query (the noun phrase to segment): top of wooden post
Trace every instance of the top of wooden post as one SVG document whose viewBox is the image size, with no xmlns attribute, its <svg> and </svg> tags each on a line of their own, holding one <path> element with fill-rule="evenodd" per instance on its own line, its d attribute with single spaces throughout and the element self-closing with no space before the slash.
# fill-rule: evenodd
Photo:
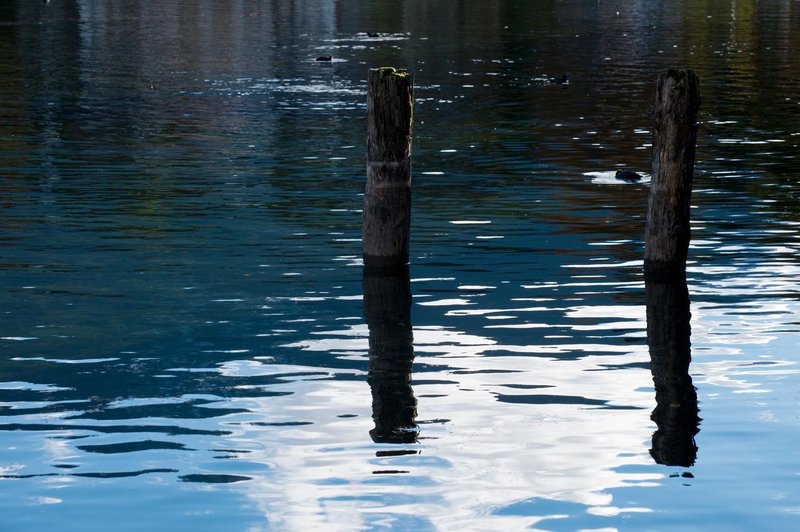
<svg viewBox="0 0 800 532">
<path fill-rule="evenodd" d="M 408 71 L 404 69 L 399 69 L 392 67 L 379 67 L 370 69 L 371 72 L 376 72 L 380 76 L 391 75 L 401 77 L 405 77 L 410 75 Z"/>
<path fill-rule="evenodd" d="M 674 123 L 683 126 L 689 125 L 696 130 L 691 132 L 682 132 L 679 138 L 696 136 L 697 118 L 701 102 L 699 87 L 700 83 L 699 78 L 692 69 L 670 69 L 658 76 L 654 113 L 655 129 L 659 132 L 665 118 L 674 119 Z"/>
<path fill-rule="evenodd" d="M 367 105 L 367 121 L 368 135 L 367 158 L 370 163 L 403 163 L 410 157 L 413 114 L 413 72 L 392 67 L 380 67 L 369 69 Z"/>
</svg>

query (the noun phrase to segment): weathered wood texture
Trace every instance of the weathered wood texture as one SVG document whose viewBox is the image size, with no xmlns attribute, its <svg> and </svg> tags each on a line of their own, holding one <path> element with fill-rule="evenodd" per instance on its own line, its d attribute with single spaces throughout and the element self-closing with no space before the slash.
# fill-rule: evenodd
<svg viewBox="0 0 800 532">
<path fill-rule="evenodd" d="M 367 104 L 367 180 L 364 197 L 362 246 L 365 267 L 373 269 L 392 269 L 404 266 L 408 263 L 411 204 L 411 152 L 413 109 L 413 73 L 388 67 L 369 70 Z"/>
<path fill-rule="evenodd" d="M 645 240 L 644 269 L 646 275 L 667 276 L 684 273 L 690 238 L 690 205 L 700 102 L 699 79 L 692 70 L 670 70 L 658 77 L 654 114 L 652 178 L 649 196 Z"/>
<path fill-rule="evenodd" d="M 373 441 L 381 443 L 410 443 L 417 440 L 416 402 L 411 385 L 411 374 L 414 355 L 411 319 L 411 297 L 409 269 L 405 266 L 395 270 L 389 275 L 372 275 L 366 268 L 363 279 L 364 313 L 369 330 L 369 370 L 367 380 L 371 390 L 374 427 L 370 432 Z"/>
<path fill-rule="evenodd" d="M 697 451 L 695 436 L 699 431 L 699 414 L 696 390 L 693 385 L 689 370 L 691 358 L 690 329 L 690 303 L 685 277 L 679 276 L 664 282 L 646 280 L 647 333 L 652 375 L 656 394 L 656 406 L 650 418 L 658 425 L 652 437 L 651 457 L 659 464 L 689 467 L 695 462 Z"/>
</svg>

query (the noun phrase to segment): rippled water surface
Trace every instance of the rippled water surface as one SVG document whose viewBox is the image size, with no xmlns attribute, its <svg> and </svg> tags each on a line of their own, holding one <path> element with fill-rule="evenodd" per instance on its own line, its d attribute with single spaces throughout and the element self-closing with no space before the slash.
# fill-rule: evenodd
<svg viewBox="0 0 800 532">
<path fill-rule="evenodd" d="M 7 530 L 511 530 L 515 529 L 790 530 L 800 523 L 799 379 L 800 174 L 800 1 L 487 1 L 158 1 L 16 0 L 0 5 L 0 502 Z M 409 275 L 363 278 L 360 246 L 367 70 L 385 64 L 416 71 L 412 237 Z M 651 110 L 657 74 L 671 67 L 693 67 L 701 78 L 702 103 L 692 210 L 692 241 L 686 284 L 646 285 L 640 269 L 651 152 Z M 645 174 L 639 183 L 618 182 L 613 172 L 624 167 Z"/>
</svg>

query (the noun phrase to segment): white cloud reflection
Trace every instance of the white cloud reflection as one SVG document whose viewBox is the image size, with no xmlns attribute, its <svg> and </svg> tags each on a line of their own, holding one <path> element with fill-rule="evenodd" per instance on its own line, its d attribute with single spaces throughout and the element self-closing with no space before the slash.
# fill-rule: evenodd
<svg viewBox="0 0 800 532">
<path fill-rule="evenodd" d="M 654 510 L 617 499 L 617 488 L 661 486 L 666 476 L 649 454 L 655 424 L 649 419 L 656 404 L 645 336 L 645 305 L 573 304 L 581 298 L 542 298 L 535 307 L 514 307 L 517 297 L 501 308 L 463 308 L 474 300 L 461 296 L 416 304 L 441 311 L 444 318 L 485 319 L 486 324 L 468 333 L 453 326 L 431 325 L 414 327 L 414 370 L 412 384 L 417 403 L 418 443 L 402 445 L 373 444 L 368 433 L 373 427 L 370 388 L 363 378 L 352 380 L 301 377 L 283 385 L 293 395 L 246 401 L 249 418 L 304 422 L 297 426 L 238 425 L 231 439 L 251 448 L 248 460 L 268 465 L 268 473 L 238 486 L 259 504 L 272 528 L 348 530 L 376 527 L 493 530 L 543 526 L 544 521 L 569 517 L 560 505 L 578 505 L 570 510 L 600 519 Z M 787 329 L 796 330 L 797 301 L 772 298 L 727 304 L 712 297 L 719 290 L 736 290 L 733 280 L 717 286 L 714 282 L 691 287 L 693 360 L 690 371 L 703 396 L 712 402 L 722 393 L 745 393 L 761 419 L 774 423 L 780 414 L 754 402 L 771 390 L 767 381 L 795 376 L 799 371 L 796 363 L 781 355 L 787 344 Z M 348 360 L 367 358 L 369 329 L 362 323 L 344 323 L 341 329 L 312 332 L 309 337 L 283 346 Z M 551 318 L 568 334 L 538 334 L 545 342 L 512 343 L 502 340 L 504 332 L 552 328 Z M 246 364 L 228 364 L 224 371 L 252 372 Z M 641 290 L 641 282 L 631 282 L 625 289 Z M 302 368 L 275 368 L 286 372 Z"/>
<path fill-rule="evenodd" d="M 532 499 L 563 501 L 585 506 L 596 515 L 615 515 L 624 511 L 648 510 L 619 508 L 609 490 L 621 487 L 651 485 L 664 475 L 631 470 L 631 466 L 652 464 L 647 448 L 653 429 L 649 417 L 654 404 L 649 370 L 606 371 L 608 365 L 644 363 L 647 359 L 646 347 L 593 344 L 555 345 L 506 345 L 493 338 L 439 326 L 414 328 L 415 371 L 412 384 L 418 403 L 419 443 L 400 446 L 372 444 L 368 433 L 373 426 L 370 389 L 364 380 L 299 380 L 291 383 L 292 396 L 247 400 L 248 419 L 301 420 L 309 425 L 272 427 L 240 424 L 226 446 L 238 441 L 252 451 L 246 459 L 268 465 L 269 473 L 239 486 L 258 502 L 274 529 L 303 529 L 354 530 L 383 523 L 424 522 L 437 529 L 487 529 L 527 527 L 554 517 L 543 504 L 543 514 L 513 515 L 512 505 Z M 302 350 L 336 353 L 368 350 L 365 325 L 354 325 L 287 345 Z M 223 371 L 254 372 L 248 364 L 228 364 Z M 399 449 L 414 453 L 380 456 L 380 452 Z M 577 352 L 592 355 L 561 360 L 562 354 Z M 298 371 L 302 368 L 281 368 L 285 371 Z M 626 313 L 639 318 L 640 312 Z"/>
</svg>

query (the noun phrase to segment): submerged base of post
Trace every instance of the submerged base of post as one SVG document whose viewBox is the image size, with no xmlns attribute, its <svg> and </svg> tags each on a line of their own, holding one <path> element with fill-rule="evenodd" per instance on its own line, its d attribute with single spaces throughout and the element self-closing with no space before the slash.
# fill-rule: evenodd
<svg viewBox="0 0 800 532">
<path fill-rule="evenodd" d="M 381 185 L 372 173 L 368 171 L 368 181 L 365 189 L 363 211 L 363 258 L 365 268 L 372 274 L 390 273 L 407 267 L 409 260 L 410 222 L 411 212 L 411 188 L 409 182 L 397 181 L 391 186 Z"/>
<path fill-rule="evenodd" d="M 401 272 L 404 268 L 408 268 L 409 259 L 407 254 L 403 256 L 373 256 L 363 255 L 364 269 L 367 275 L 374 276 L 381 276 L 392 275 L 397 272 Z"/>
<path fill-rule="evenodd" d="M 645 259 L 643 269 L 645 277 L 648 281 L 661 282 L 669 282 L 685 278 L 686 272 L 686 263 L 685 259 L 679 259 L 668 261 L 649 260 Z"/>
</svg>

